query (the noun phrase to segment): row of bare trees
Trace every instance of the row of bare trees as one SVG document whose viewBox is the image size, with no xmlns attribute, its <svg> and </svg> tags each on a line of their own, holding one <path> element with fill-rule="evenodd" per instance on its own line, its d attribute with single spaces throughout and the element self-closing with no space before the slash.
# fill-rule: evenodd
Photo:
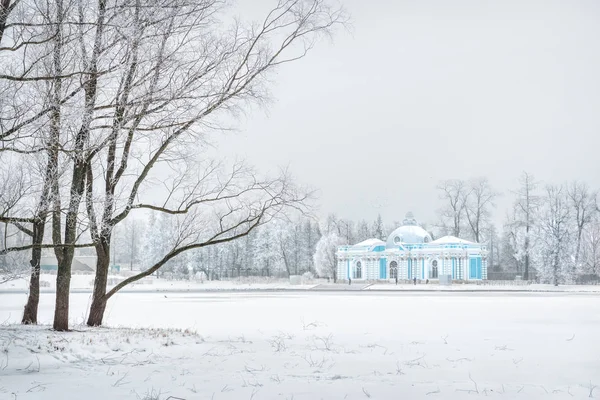
<svg viewBox="0 0 600 400">
<path fill-rule="evenodd" d="M 599 241 L 600 217 L 598 209 L 598 193 L 583 182 L 574 181 L 562 184 L 541 184 L 531 174 L 524 172 L 520 178 L 518 188 L 507 195 L 515 197 L 499 236 L 493 220 L 493 212 L 498 194 L 484 177 L 467 180 L 449 180 L 441 182 L 438 188 L 443 205 L 439 212 L 440 218 L 438 229 L 440 234 L 449 234 L 488 244 L 491 264 L 503 270 L 515 271 L 530 280 L 532 271 L 536 271 L 539 279 L 545 282 L 575 282 L 583 276 L 600 277 Z"/>
<path fill-rule="evenodd" d="M 507 216 L 504 228 L 504 246 L 506 257 L 505 262 L 523 273 L 524 279 L 528 279 L 532 270 L 537 271 L 541 280 L 554 283 L 572 283 L 583 277 L 593 277 L 597 280 L 600 276 L 600 211 L 598 205 L 598 192 L 592 189 L 584 182 L 574 181 L 562 184 L 549 184 L 543 185 L 530 174 L 525 173 L 521 176 L 519 189 L 515 193 L 516 198 L 512 209 Z"/>
<path fill-rule="evenodd" d="M 442 181 L 437 188 L 440 193 L 440 198 L 443 203 L 442 207 L 439 211 L 439 217 L 438 231 L 442 234 L 448 234 L 458 237 L 467 237 L 478 243 L 486 242 L 489 238 L 490 227 L 492 223 L 492 212 L 496 205 L 495 201 L 499 193 L 492 188 L 487 178 L 474 178 L 467 181 L 457 179 Z"/>
<path fill-rule="evenodd" d="M 223 279 L 246 276 L 267 276 L 288 277 L 292 275 L 301 275 L 307 272 L 314 272 L 313 256 L 317 242 L 321 235 L 317 223 L 309 216 L 285 215 L 254 230 L 242 239 L 208 247 L 200 248 L 187 252 L 185 256 L 169 262 L 161 271 L 161 276 L 172 277 L 176 279 L 189 279 L 193 273 L 196 278 L 203 277 L 209 280 Z M 143 254 L 142 265 L 151 265 L 161 257 L 175 229 L 170 217 L 163 215 L 149 221 L 143 241 Z"/>
<path fill-rule="evenodd" d="M 53 327 L 57 330 L 68 330 L 71 267 L 76 247 L 93 247 L 97 258 L 92 302 L 87 323 L 93 327 L 102 323 L 107 301 L 123 287 L 156 271 L 183 252 L 239 239 L 288 208 L 303 208 L 307 194 L 293 185 L 287 173 L 262 178 L 240 162 L 229 165 L 204 157 L 205 145 L 231 114 L 243 110 L 248 104 L 259 103 L 269 97 L 267 79 L 275 68 L 305 56 L 319 39 L 347 21 L 343 10 L 331 6 L 324 0 L 279 0 L 260 22 L 227 21 L 227 3 L 215 0 L 2 0 L 0 11 L 0 158 L 5 172 L 24 165 L 27 172 L 25 188 L 13 204 L 3 197 L 0 221 L 29 234 L 30 242 L 17 250 L 31 251 L 31 276 L 29 296 L 22 323 L 36 323 L 39 298 L 39 272 L 42 249 L 52 249 L 58 261 L 56 300 Z M 137 213 L 163 213 L 172 216 L 176 230 L 160 258 L 143 271 L 108 290 L 107 279 L 115 229 Z"/>
</svg>

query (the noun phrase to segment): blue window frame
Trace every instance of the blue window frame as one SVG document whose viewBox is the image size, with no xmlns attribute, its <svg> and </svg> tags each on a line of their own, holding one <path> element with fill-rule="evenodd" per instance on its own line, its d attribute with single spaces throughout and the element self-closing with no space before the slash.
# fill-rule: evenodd
<svg viewBox="0 0 600 400">
<path fill-rule="evenodd" d="M 380 258 L 379 263 L 379 273 L 380 279 L 387 279 L 386 273 L 387 271 L 386 265 L 387 266 L 386 258 Z"/>
<path fill-rule="evenodd" d="M 473 257 L 470 259 L 469 270 L 469 278 L 472 279 L 482 279 L 482 258 L 480 257 Z"/>
</svg>

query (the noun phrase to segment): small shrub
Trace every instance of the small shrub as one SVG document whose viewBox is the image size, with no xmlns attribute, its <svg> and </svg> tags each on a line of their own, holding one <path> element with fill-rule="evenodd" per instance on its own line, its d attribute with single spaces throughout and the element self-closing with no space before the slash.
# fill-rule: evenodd
<svg viewBox="0 0 600 400">
<path fill-rule="evenodd" d="M 308 271 L 302 275 L 302 282 L 304 283 L 308 283 L 313 281 L 314 279 L 314 275 L 312 272 Z"/>
</svg>

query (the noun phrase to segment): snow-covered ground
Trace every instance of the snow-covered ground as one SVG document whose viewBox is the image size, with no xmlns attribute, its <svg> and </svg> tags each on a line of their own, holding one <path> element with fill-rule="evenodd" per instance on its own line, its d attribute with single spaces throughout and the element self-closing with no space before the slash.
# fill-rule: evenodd
<svg viewBox="0 0 600 400">
<path fill-rule="evenodd" d="M 239 291 L 262 290 L 308 290 L 312 289 L 327 290 L 350 290 L 395 291 L 516 291 L 587 292 L 600 292 L 600 285 L 562 285 L 558 286 L 537 284 L 523 285 L 513 285 L 501 284 L 491 281 L 484 284 L 455 284 L 451 286 L 441 286 L 436 283 L 411 285 L 413 284 L 374 283 L 375 284 L 354 282 L 353 285 L 327 283 L 326 279 L 316 279 L 297 285 L 291 285 L 288 279 L 281 279 L 254 277 L 219 281 L 177 281 L 147 277 L 140 281 L 130 285 L 122 290 L 127 292 L 204 291 Z M 94 275 L 86 275 L 72 275 L 71 287 L 72 291 L 92 291 Z M 24 278 L 0 284 L 0 293 L 11 292 L 22 292 L 28 290 L 29 280 Z M 56 275 L 42 274 L 39 279 L 45 284 L 41 292 L 54 292 L 56 285 Z M 109 288 L 125 279 L 125 276 L 114 275 L 109 277 Z"/>
<path fill-rule="evenodd" d="M 297 290 L 313 288 L 321 282 L 316 280 L 310 283 L 304 283 L 300 285 L 291 285 L 288 279 L 251 278 L 243 278 L 224 281 L 190 281 L 159 279 L 153 276 L 144 278 L 139 281 L 129 285 L 122 290 L 131 291 L 156 291 L 175 290 L 179 291 L 192 290 L 279 290 L 292 288 Z M 71 290 L 90 290 L 93 288 L 94 276 L 89 274 L 72 275 L 71 284 Z M 0 290 L 10 291 L 27 290 L 29 283 L 28 278 L 23 278 L 0 284 Z M 45 283 L 41 291 L 54 291 L 56 287 L 56 275 L 46 274 L 40 274 L 40 281 Z M 109 287 L 113 286 L 127 277 L 115 275 L 109 277 Z"/>
<path fill-rule="evenodd" d="M 376 293 L 347 294 L 310 293 L 162 294 L 122 293 L 109 303 L 106 322 L 111 328 L 89 329 L 78 325 L 73 333 L 54 333 L 46 327 L 22 327 L 12 324 L 18 322 L 25 297 L 22 293 L 0 294 L 0 355 L 0 399 L 168 399 L 312 399 L 466 399 L 478 396 L 513 399 L 576 399 L 600 396 L 600 356 L 600 296 L 581 294 L 500 294 L 486 293 L 428 294 Z M 83 322 L 90 294 L 74 293 L 71 309 L 74 324 Z M 53 294 L 41 294 L 40 314 L 42 323 L 51 323 Z"/>
</svg>

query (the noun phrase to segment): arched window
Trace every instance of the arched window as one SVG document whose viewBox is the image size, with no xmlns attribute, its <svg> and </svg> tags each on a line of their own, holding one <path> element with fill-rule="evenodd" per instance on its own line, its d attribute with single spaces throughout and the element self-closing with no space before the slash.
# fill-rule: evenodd
<svg viewBox="0 0 600 400">
<path fill-rule="evenodd" d="M 437 260 L 433 260 L 431 264 L 431 269 L 430 278 L 433 279 L 438 279 L 438 262 Z"/>
<path fill-rule="evenodd" d="M 392 261 L 390 264 L 390 271 L 389 275 L 390 279 L 397 279 L 398 277 L 398 265 L 396 261 Z"/>
<path fill-rule="evenodd" d="M 354 271 L 354 279 L 362 279 L 362 264 L 359 260 L 356 264 Z"/>
</svg>

